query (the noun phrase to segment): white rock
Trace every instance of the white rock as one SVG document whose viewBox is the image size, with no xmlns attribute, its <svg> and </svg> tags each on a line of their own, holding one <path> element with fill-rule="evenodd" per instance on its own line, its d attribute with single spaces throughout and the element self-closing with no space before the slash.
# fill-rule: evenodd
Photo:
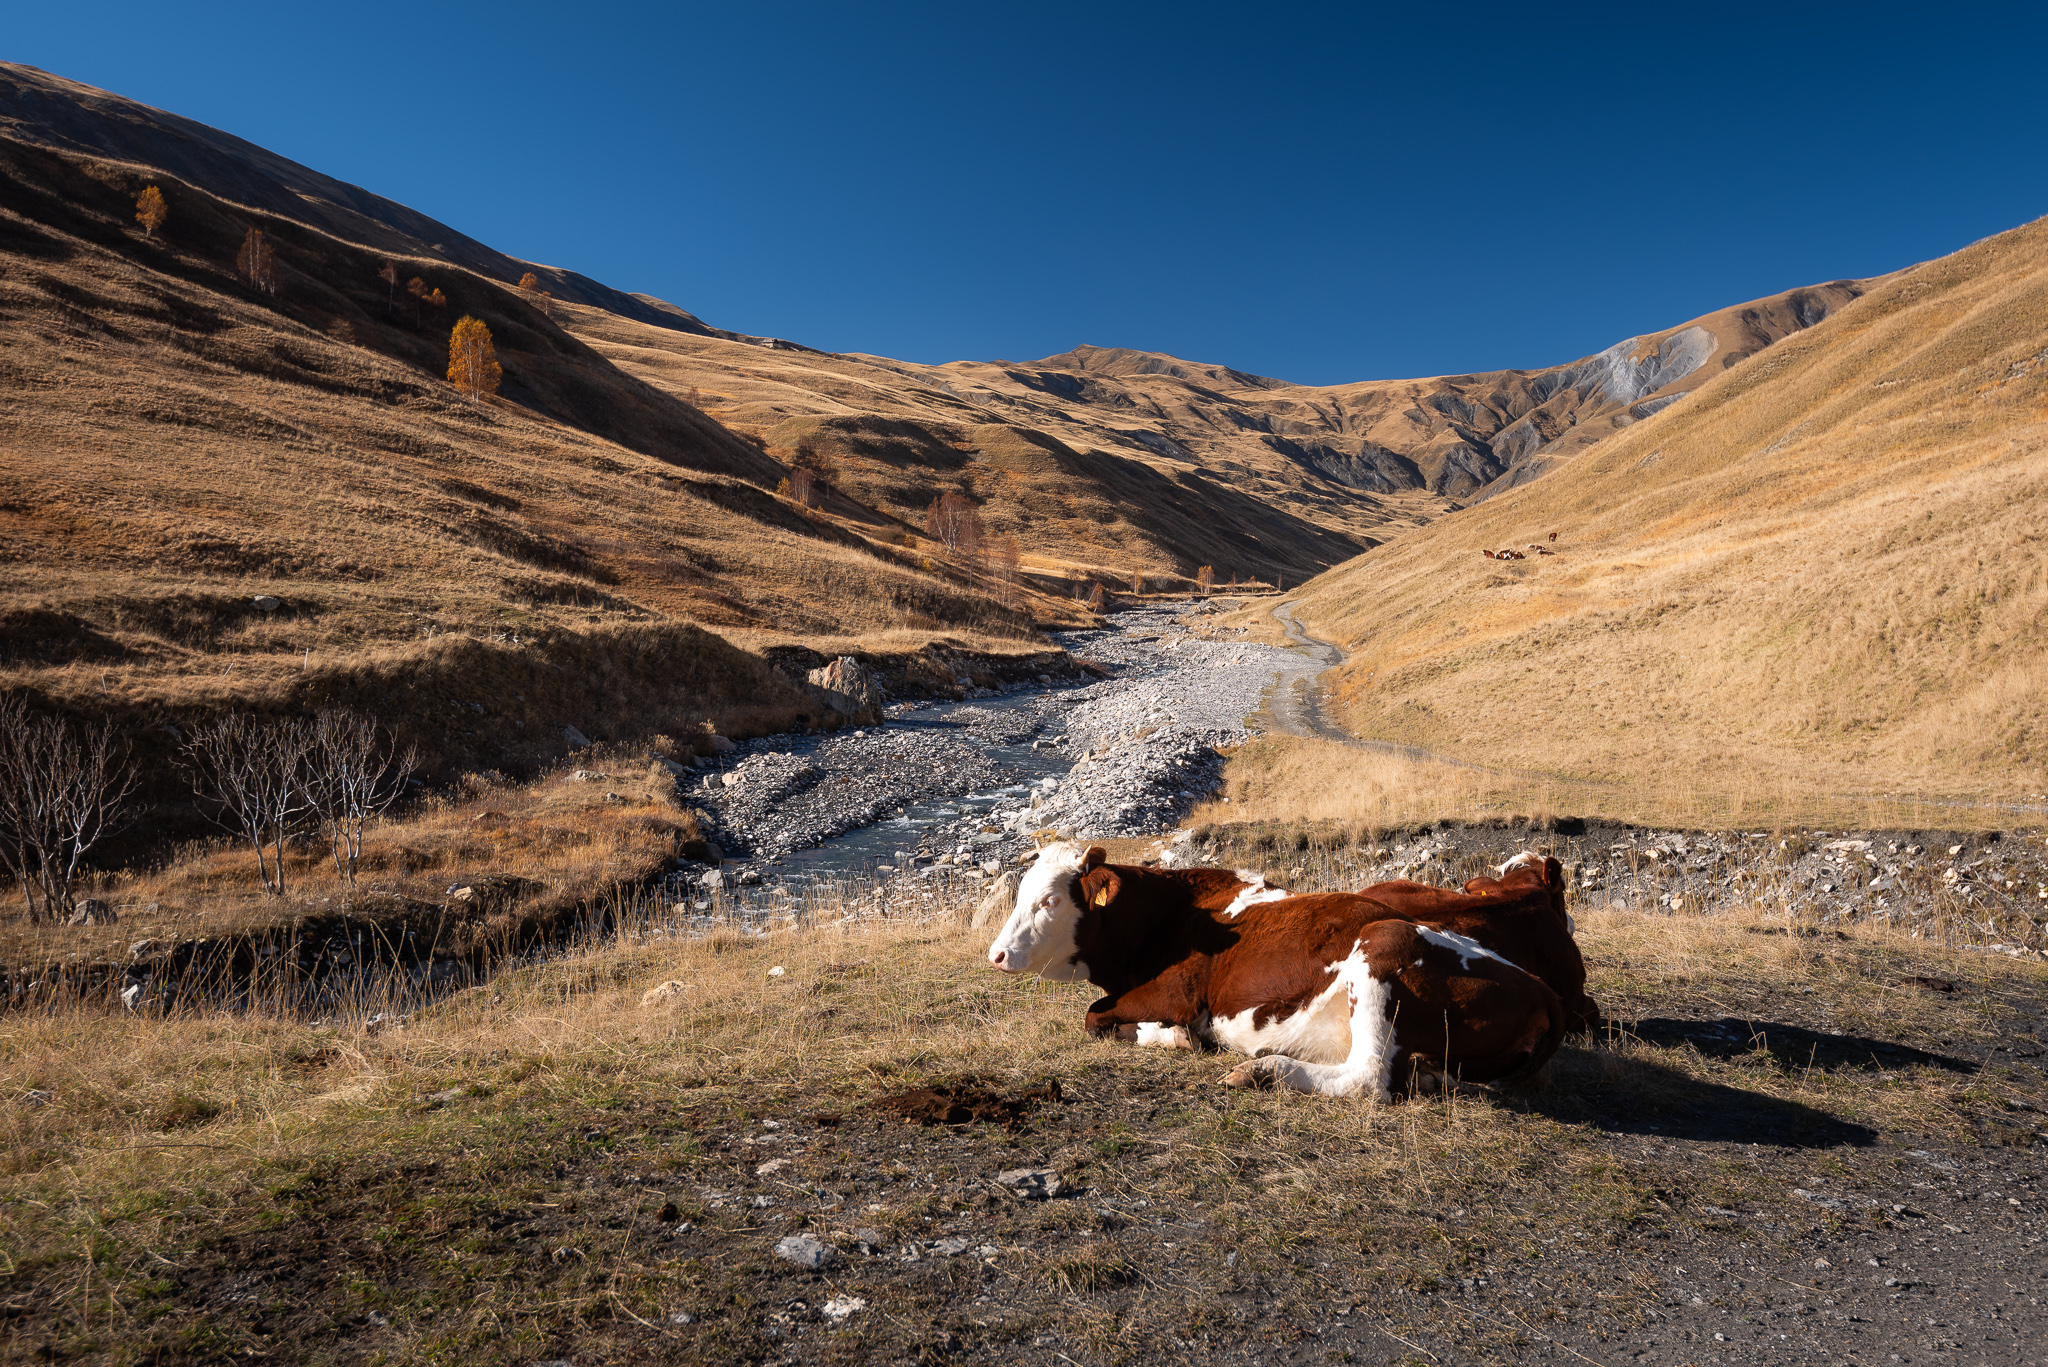
<svg viewBox="0 0 2048 1367">
<path fill-rule="evenodd" d="M 800 1234 L 785 1237 L 777 1242 L 774 1249 L 776 1255 L 804 1268 L 816 1270 L 830 1266 L 838 1260 L 838 1250 L 809 1234 Z"/>
<path fill-rule="evenodd" d="M 841 1323 L 855 1313 L 865 1308 L 867 1304 L 866 1300 L 860 1297 L 840 1295 L 827 1300 L 822 1307 L 822 1312 L 827 1318 Z"/>
<path fill-rule="evenodd" d="M 565 725 L 562 729 L 562 734 L 565 740 L 574 748 L 588 747 L 593 742 L 573 725 Z"/>
<path fill-rule="evenodd" d="M 680 981 L 670 980 L 647 990 L 643 995 L 640 1002 L 642 1007 L 652 1007 L 681 996 L 687 991 L 686 985 Z"/>
<path fill-rule="evenodd" d="M 1048 1199 L 1062 1195 L 1067 1185 L 1056 1171 L 1049 1169 L 1014 1169 L 999 1172 L 993 1180 L 998 1187 L 1015 1196 L 1025 1199 Z"/>
</svg>

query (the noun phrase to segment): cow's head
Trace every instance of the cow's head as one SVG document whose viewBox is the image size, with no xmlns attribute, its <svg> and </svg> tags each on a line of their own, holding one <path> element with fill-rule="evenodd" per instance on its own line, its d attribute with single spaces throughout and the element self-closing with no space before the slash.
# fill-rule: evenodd
<svg viewBox="0 0 2048 1367">
<path fill-rule="evenodd" d="M 1121 882 L 1116 873 L 1105 865 L 1106 851 L 1069 842 L 1048 846 L 1021 881 L 1014 910 L 987 952 L 991 965 L 1009 973 L 1034 972 L 1053 981 L 1079 981 L 1089 978 L 1089 966 L 1078 956 L 1077 927 L 1087 906 L 1104 906 L 1114 899 Z"/>
<path fill-rule="evenodd" d="M 1525 850 L 1513 856 L 1498 868 L 1498 880 L 1502 885 L 1540 887 L 1548 894 L 1553 912 L 1565 925 L 1568 932 L 1575 933 L 1575 925 L 1565 906 L 1566 880 L 1562 863 L 1557 858 Z"/>
</svg>

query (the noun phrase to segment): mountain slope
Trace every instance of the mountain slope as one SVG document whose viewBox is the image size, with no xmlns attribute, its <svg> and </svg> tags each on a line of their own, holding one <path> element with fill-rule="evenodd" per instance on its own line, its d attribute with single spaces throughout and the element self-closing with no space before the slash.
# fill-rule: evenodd
<svg viewBox="0 0 2048 1367">
<path fill-rule="evenodd" d="M 865 519 L 868 507 L 915 527 L 933 496 L 956 489 L 983 503 L 985 520 L 1070 580 L 1189 574 L 1206 562 L 1223 574 L 1298 580 L 1468 500 L 1540 475 L 1598 439 L 1681 397 L 1694 377 L 1823 318 L 1863 287 L 1847 281 L 1759 301 L 1549 369 L 1313 388 L 1149 353 L 1086 347 L 1036 362 L 915 365 L 879 357 L 828 356 L 791 343 L 717 330 L 670 303 L 506 256 L 422 214 L 199 123 L 28 67 L 0 63 L 0 138 L 149 170 L 290 230 L 299 249 L 330 241 L 397 259 L 402 273 L 510 284 L 529 268 L 566 304 L 562 319 L 590 349 L 565 347 L 555 331 L 547 366 L 521 368 L 506 394 L 537 411 L 647 449 L 659 432 L 619 433 L 613 411 L 650 412 L 649 395 L 700 396 L 731 428 L 786 457 L 807 440 L 839 467 L 837 512 Z M 669 417 L 722 452 L 709 467 L 770 487 L 784 471 L 684 402 Z M 632 404 L 568 403 L 537 380 L 544 371 L 555 390 L 612 391 L 626 375 L 646 381 Z M 293 297 L 355 322 L 376 312 L 363 297 L 351 311 L 325 280 Z M 414 354 L 423 370 L 439 372 L 435 357 Z"/>
<path fill-rule="evenodd" d="M 1354 651 L 1341 676 L 1341 710 L 1360 732 L 1494 765 L 1607 781 L 1709 787 L 1762 799 L 1806 789 L 2027 799 L 2048 785 L 2048 319 L 2048 219 L 1887 278 L 1810 329 L 1713 375 L 1687 400 L 1603 440 L 1548 475 L 1374 550 L 1305 586 L 1301 615 L 1312 630 Z M 1502 564 L 1479 551 L 1520 547 L 1529 558 Z"/>
<path fill-rule="evenodd" d="M 1197 561 L 1215 563 L 1219 574 L 1293 578 L 1421 524 L 1466 500 L 1481 500 L 1557 468 L 1596 442 L 1684 398 L 1691 387 L 1856 299 L 1869 282 L 1843 281 L 1737 305 L 1664 332 L 1628 339 L 1594 356 L 1547 369 L 1312 387 L 1153 353 L 1085 346 L 1034 362 L 915 364 L 877 356 L 787 352 L 660 332 L 598 310 L 573 312 L 566 325 L 621 369 L 676 394 L 695 394 L 723 421 L 786 454 L 807 441 L 830 453 L 854 497 L 912 523 L 935 492 L 956 488 L 983 502 L 992 523 L 1071 563 L 1191 573 Z M 1053 458 L 1019 465 L 983 448 L 1035 447 Z M 1151 516 L 1161 494 L 1183 506 Z"/>
<path fill-rule="evenodd" d="M 530 269 L 542 277 L 543 287 L 560 298 L 600 307 L 656 325 L 700 334 L 727 336 L 674 306 L 659 307 L 573 272 L 511 258 L 413 209 L 320 173 L 218 129 L 22 64 L 0 62 L 0 138 L 145 168 L 168 175 L 230 203 L 303 224 L 362 247 L 412 261 L 422 268 L 439 263 L 456 265 L 486 277 L 511 282 Z"/>
<path fill-rule="evenodd" d="M 690 621 L 760 644 L 770 634 L 905 653 L 948 642 L 998 651 L 1034 650 L 1032 618 L 1053 619 L 1072 604 L 1035 595 L 1007 607 L 953 570 L 885 542 L 897 528 L 864 508 L 807 515 L 760 485 L 785 469 L 696 409 L 617 371 L 511 291 L 451 266 L 434 271 L 455 313 L 482 317 L 497 337 L 508 397 L 467 403 L 442 379 L 448 323 L 388 306 L 374 252 L 163 180 L 173 217 L 151 240 L 132 222 L 136 194 L 157 175 L 0 139 L 0 687 L 85 716 L 117 714 L 160 775 L 172 715 L 189 721 L 231 707 L 301 711 L 341 698 L 376 711 L 446 768 L 523 767 L 561 755 L 564 723 L 606 740 L 705 723 L 789 726 L 815 705 L 791 681 Z M 232 268 L 244 232 L 259 225 L 277 248 L 276 294 L 248 286 Z"/>
</svg>

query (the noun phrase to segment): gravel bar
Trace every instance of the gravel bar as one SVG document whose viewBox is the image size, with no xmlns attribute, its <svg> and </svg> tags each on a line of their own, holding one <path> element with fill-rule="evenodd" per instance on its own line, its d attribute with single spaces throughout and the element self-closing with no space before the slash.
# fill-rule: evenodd
<svg viewBox="0 0 2048 1367">
<path fill-rule="evenodd" d="M 773 736 L 745 742 L 710 771 L 681 780 L 729 860 L 727 881 L 865 868 L 992 871 L 1032 845 L 1040 829 L 1084 839 L 1157 834 L 1171 829 L 1220 784 L 1221 748 L 1244 741 L 1268 689 L 1314 673 L 1321 664 L 1297 650 L 1189 635 L 1187 620 L 1215 609 L 1207 603 L 1119 612 L 1103 630 L 1057 634 L 1055 640 L 1103 676 L 1087 685 L 977 690 L 964 702 L 910 702 L 890 706 L 881 725 L 820 736 Z"/>
</svg>

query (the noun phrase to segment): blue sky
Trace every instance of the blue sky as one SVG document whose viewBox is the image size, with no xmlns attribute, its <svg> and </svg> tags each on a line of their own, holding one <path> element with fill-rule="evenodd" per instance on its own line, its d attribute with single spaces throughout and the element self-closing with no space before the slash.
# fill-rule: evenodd
<svg viewBox="0 0 2048 1367">
<path fill-rule="evenodd" d="M 1489 6 L 1037 4 L 717 5 L 73 4 L 9 7 L 0 53 L 207 122 L 429 213 L 498 248 L 670 299 L 719 326 L 922 361 L 1038 357 L 1084 342 L 1147 348 L 1315 384 L 1557 363 L 1731 303 L 1801 284 L 1892 271 L 2048 212 L 2048 6 L 1884 6 Z"/>
</svg>

